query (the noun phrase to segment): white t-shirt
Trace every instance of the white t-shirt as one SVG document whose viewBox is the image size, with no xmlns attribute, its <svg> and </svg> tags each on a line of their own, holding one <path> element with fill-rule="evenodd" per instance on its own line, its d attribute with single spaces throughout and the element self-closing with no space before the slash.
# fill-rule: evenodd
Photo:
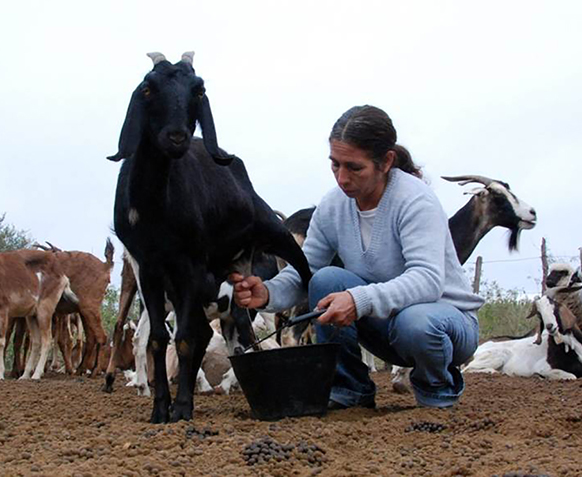
<svg viewBox="0 0 582 477">
<path fill-rule="evenodd" d="M 365 211 L 361 211 L 357 209 L 361 234 L 362 246 L 364 251 L 366 251 L 370 244 L 371 240 L 372 230 L 373 224 L 376 214 L 377 208 Z"/>
</svg>

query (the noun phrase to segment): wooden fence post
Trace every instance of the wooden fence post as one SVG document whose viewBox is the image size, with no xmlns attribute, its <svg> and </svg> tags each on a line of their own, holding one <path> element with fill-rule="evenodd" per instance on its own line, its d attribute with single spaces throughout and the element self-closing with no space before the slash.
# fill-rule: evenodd
<svg viewBox="0 0 582 477">
<path fill-rule="evenodd" d="M 548 267 L 546 247 L 546 242 L 545 238 L 542 238 L 541 249 L 542 271 L 542 293 L 543 295 L 546 291 L 546 280 L 548 272 Z"/>
<path fill-rule="evenodd" d="M 476 260 L 476 264 L 474 280 L 473 285 L 473 292 L 478 295 L 480 288 L 480 284 L 482 265 L 482 256 L 478 256 Z"/>
</svg>

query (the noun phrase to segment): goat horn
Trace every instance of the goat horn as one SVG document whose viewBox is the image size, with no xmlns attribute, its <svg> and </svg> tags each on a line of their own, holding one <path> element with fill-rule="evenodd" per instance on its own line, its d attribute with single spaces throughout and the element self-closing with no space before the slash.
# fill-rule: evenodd
<svg viewBox="0 0 582 477">
<path fill-rule="evenodd" d="M 195 52 L 193 51 L 188 51 L 182 54 L 181 61 L 191 65 L 193 65 L 193 59 Z"/>
<path fill-rule="evenodd" d="M 274 210 L 275 214 L 279 217 L 281 221 L 283 221 L 287 220 L 287 216 L 282 212 L 277 210 Z"/>
<path fill-rule="evenodd" d="M 45 246 L 40 244 L 37 242 L 36 242 L 32 245 L 35 249 L 36 248 L 46 251 L 50 250 L 49 248 Z"/>
<path fill-rule="evenodd" d="M 58 252 L 62 251 L 61 249 L 57 247 L 50 243 L 51 242 L 46 241 L 46 242 L 51 249 L 52 251 L 56 251 Z"/>
<path fill-rule="evenodd" d="M 445 180 L 452 182 L 460 182 L 459 186 L 460 185 L 465 185 L 469 183 L 475 182 L 480 183 L 486 186 L 486 187 L 490 185 L 494 180 L 484 176 L 476 175 L 464 175 L 462 176 L 440 176 Z"/>
<path fill-rule="evenodd" d="M 149 52 L 151 53 L 147 53 L 147 56 L 152 59 L 154 66 L 161 62 L 166 60 L 165 56 L 162 53 L 158 52 Z"/>
</svg>

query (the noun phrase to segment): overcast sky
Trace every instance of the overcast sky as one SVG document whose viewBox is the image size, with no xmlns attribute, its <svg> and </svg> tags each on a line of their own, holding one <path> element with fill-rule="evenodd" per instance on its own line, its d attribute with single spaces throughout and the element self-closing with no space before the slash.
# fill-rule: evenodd
<svg viewBox="0 0 582 477">
<path fill-rule="evenodd" d="M 273 207 L 287 214 L 315 204 L 335 183 L 329 166 L 327 137 L 334 122 L 348 107 L 367 103 L 383 108 L 392 117 L 400 139 L 423 169 L 449 216 L 469 200 L 462 187 L 440 180 L 441 175 L 479 174 L 508 181 L 515 193 L 538 211 L 538 227 L 523 233 L 519 253 L 508 254 L 506 230 L 497 228 L 483 239 L 467 266 L 480 254 L 484 259 L 483 277 L 507 288 L 520 288 L 531 294 L 539 291 L 541 237 L 546 237 L 551 253 L 566 260 L 578 257 L 582 239 L 580 187 L 582 139 L 582 3 L 577 1 L 299 1 L 108 1 L 18 1 L 3 5 L 0 21 L 0 212 L 6 212 L 6 221 L 41 241 L 47 240 L 64 249 L 89 251 L 102 258 L 106 239 L 111 233 L 115 185 L 120 165 L 104 158 L 115 153 L 130 94 L 153 65 L 145 53 L 158 50 L 175 63 L 184 51 L 195 50 L 194 67 L 205 81 L 221 147 L 243 159 L 257 191 Z M 117 263 L 121 261 L 121 243 L 115 239 Z M 119 266 L 114 271 L 113 282 L 119 284 Z"/>
</svg>

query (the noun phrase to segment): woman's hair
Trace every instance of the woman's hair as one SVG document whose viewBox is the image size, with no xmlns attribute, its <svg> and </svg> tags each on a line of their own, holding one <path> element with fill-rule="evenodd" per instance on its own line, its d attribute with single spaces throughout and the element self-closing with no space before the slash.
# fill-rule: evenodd
<svg viewBox="0 0 582 477">
<path fill-rule="evenodd" d="M 368 105 L 351 107 L 335 123 L 330 134 L 329 140 L 341 141 L 366 152 L 378 169 L 385 163 L 387 151 L 393 150 L 396 154 L 396 159 L 393 166 L 422 179 L 421 169 L 414 163 L 408 150 L 402 146 L 396 144 L 397 134 L 390 117 L 382 110 L 376 107 Z"/>
</svg>

